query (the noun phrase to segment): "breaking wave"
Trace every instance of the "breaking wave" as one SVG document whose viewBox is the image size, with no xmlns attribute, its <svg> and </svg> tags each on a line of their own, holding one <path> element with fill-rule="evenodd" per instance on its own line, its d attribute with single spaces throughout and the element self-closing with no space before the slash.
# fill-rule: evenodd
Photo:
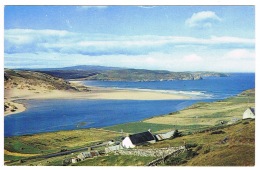
<svg viewBox="0 0 260 170">
<path fill-rule="evenodd" d="M 163 90 L 149 89 L 133 88 L 123 88 L 113 87 L 114 89 L 125 90 L 143 91 L 148 92 L 156 92 L 161 93 L 172 94 L 183 95 L 191 97 L 193 99 L 210 99 L 214 97 L 214 95 L 210 94 L 205 91 L 185 91 L 169 90 Z"/>
</svg>

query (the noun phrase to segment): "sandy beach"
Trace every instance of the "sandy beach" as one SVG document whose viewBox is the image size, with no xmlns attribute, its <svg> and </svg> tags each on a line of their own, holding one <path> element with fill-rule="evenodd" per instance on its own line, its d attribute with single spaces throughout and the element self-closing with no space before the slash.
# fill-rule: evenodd
<svg viewBox="0 0 260 170">
<path fill-rule="evenodd" d="M 10 108 L 5 110 L 4 114 L 7 115 L 15 114 L 20 113 L 26 110 L 26 107 L 22 104 L 15 101 L 5 100 L 5 105 L 7 105 L 11 106 Z"/>
<path fill-rule="evenodd" d="M 189 99 L 189 96 L 173 94 L 155 91 L 140 90 L 118 89 L 109 88 L 91 87 L 87 87 L 91 90 L 88 92 L 62 91 L 63 90 L 48 90 L 41 88 L 35 88 L 35 90 L 21 89 L 16 88 L 10 89 L 5 89 L 5 103 L 7 102 L 13 105 L 15 105 L 16 109 L 12 111 L 11 110 L 5 111 L 5 116 L 22 112 L 27 109 L 25 106 L 14 101 L 19 100 L 42 99 L 83 99 L 100 100 L 98 99 L 111 100 L 170 100 Z M 73 81 L 72 83 L 79 84 L 80 82 Z"/>
</svg>

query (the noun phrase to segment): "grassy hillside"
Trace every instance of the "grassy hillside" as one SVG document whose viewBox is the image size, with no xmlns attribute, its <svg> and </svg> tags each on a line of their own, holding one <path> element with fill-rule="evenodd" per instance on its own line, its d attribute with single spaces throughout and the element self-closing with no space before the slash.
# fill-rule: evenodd
<svg viewBox="0 0 260 170">
<path fill-rule="evenodd" d="M 83 129 L 85 130 L 80 130 L 62 131 L 46 133 L 42 133 L 34 135 L 26 135 L 22 136 L 8 137 L 4 138 L 4 148 L 12 153 L 33 154 L 43 154 L 55 152 L 58 152 L 63 149 L 73 149 L 86 146 L 95 143 L 102 141 L 110 140 L 120 136 L 121 134 L 116 132 L 112 132 L 104 130 L 98 129 Z M 15 154 L 8 154 L 13 155 Z"/>
<path fill-rule="evenodd" d="M 179 72 L 159 71 L 148 70 L 136 69 L 125 69 L 121 70 L 111 70 L 94 75 L 86 78 L 86 79 L 91 80 L 101 80 L 120 81 L 149 81 L 168 80 L 188 80 L 201 79 L 201 77 L 199 76 L 195 76 L 191 73 Z"/>
<path fill-rule="evenodd" d="M 22 96 L 25 97 L 41 94 L 51 93 L 55 90 L 58 91 L 75 92 L 88 91 L 90 90 L 86 87 L 81 85 L 73 84 L 60 78 L 54 77 L 47 74 L 31 71 L 15 70 L 5 69 L 4 72 L 4 95 L 5 99 L 4 106 L 4 112 L 5 114 L 12 113 L 19 111 L 20 112 L 24 110 L 25 109 L 23 105 L 13 101 L 11 100 L 16 99 Z"/>
<path fill-rule="evenodd" d="M 183 131 L 181 132 L 190 131 L 196 131 L 199 129 L 208 127 L 210 126 L 200 125 L 184 125 L 186 124 L 180 125 L 163 124 L 155 123 L 149 123 L 141 121 L 139 122 L 135 122 L 123 124 L 116 125 L 104 128 L 105 129 L 118 132 L 121 132 L 121 130 L 126 133 L 136 133 L 146 131 L 149 129 L 154 133 L 159 133 L 164 132 L 171 131 L 175 129 L 180 129 Z"/>
<path fill-rule="evenodd" d="M 219 125 L 222 120 L 225 124 L 229 122 L 233 119 L 242 119 L 244 111 L 249 107 L 255 107 L 255 91 L 253 88 L 252 90 L 248 90 L 234 97 L 219 101 L 211 103 L 198 103 L 191 106 L 183 110 L 171 113 L 167 115 L 162 116 L 154 117 L 150 119 L 147 119 L 143 122 L 148 123 L 154 123 L 168 125 L 177 125 L 175 126 L 182 125 L 201 125 L 208 126 Z"/>
<path fill-rule="evenodd" d="M 219 127 L 210 128 L 205 131 L 188 135 L 171 140 L 167 140 L 153 144 L 152 147 L 155 148 L 159 148 L 171 146 L 178 146 L 186 144 L 188 146 L 192 146 L 189 151 L 182 154 L 175 158 L 171 158 L 161 165 L 167 165 L 196 166 L 255 166 L 255 120 L 244 120 L 238 122 L 235 124 L 227 126 L 226 125 Z M 145 146 L 141 148 L 148 148 L 152 146 Z"/>
<path fill-rule="evenodd" d="M 255 120 L 244 120 L 231 125 L 224 125 L 220 127 L 213 127 L 201 132 L 183 136 L 170 140 L 161 141 L 151 145 L 143 146 L 139 146 L 140 149 L 151 148 L 161 148 L 179 146 L 186 144 L 188 150 L 180 155 L 166 159 L 164 163 L 157 165 L 160 166 L 255 166 Z M 110 154 L 85 160 L 73 165 L 76 166 L 142 166 L 146 165 L 157 157 L 149 157 L 116 155 Z M 5 154 L 5 161 L 10 160 L 17 160 L 6 164 L 9 165 L 56 165 L 62 166 L 62 159 L 74 157 L 72 155 L 68 155 L 44 159 L 35 159 L 22 162 L 18 160 L 25 158 L 22 154 L 18 156 Z M 74 145 L 83 140 L 88 138 L 82 138 L 72 141 L 68 140 L 54 145 L 54 142 L 48 142 L 48 138 L 43 133 L 38 135 L 33 135 L 30 141 L 37 136 L 41 136 L 43 140 L 54 148 L 59 145 L 65 145 L 65 143 L 75 143 Z M 111 137 L 105 138 L 97 131 L 92 131 L 100 140 L 111 139 Z M 67 132 L 61 132 L 65 135 L 72 134 Z M 89 135 L 88 131 L 85 131 L 86 134 Z M 112 132 L 106 132 L 107 135 Z M 61 136 L 58 135 L 56 139 Z M 78 137 L 84 134 L 82 133 Z M 77 153 L 73 154 L 77 156 Z"/>
<path fill-rule="evenodd" d="M 77 66 L 65 68 L 45 70 L 43 69 L 37 71 L 65 79 L 75 79 L 94 80 L 117 81 L 151 81 L 174 80 L 198 80 L 203 78 L 201 77 L 216 76 L 227 76 L 226 74 L 213 72 L 173 72 L 161 70 L 153 70 L 137 69 L 117 68 L 113 67 L 91 66 Z"/>
<path fill-rule="evenodd" d="M 5 69 L 4 74 L 4 85 L 5 89 L 10 89 L 15 88 L 34 91 L 37 89 L 35 88 L 41 88 L 47 90 L 64 90 L 79 91 L 79 89 L 68 82 L 60 78 L 54 77 L 47 74 L 31 71 L 24 71 L 20 70 L 16 71 L 15 70 Z"/>
<path fill-rule="evenodd" d="M 88 77 L 94 76 L 100 74 L 100 72 L 95 70 L 91 71 L 92 70 L 49 70 L 45 71 L 39 70 L 41 71 L 37 71 L 39 72 L 53 76 L 65 79 L 84 79 Z"/>
</svg>

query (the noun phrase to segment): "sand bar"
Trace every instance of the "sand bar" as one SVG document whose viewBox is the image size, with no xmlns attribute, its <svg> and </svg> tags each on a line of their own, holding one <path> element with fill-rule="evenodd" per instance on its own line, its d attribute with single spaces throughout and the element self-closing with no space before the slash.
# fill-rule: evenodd
<svg viewBox="0 0 260 170">
<path fill-rule="evenodd" d="M 190 97 L 188 96 L 176 94 L 167 93 L 155 91 L 149 90 L 151 91 L 143 90 L 145 91 L 140 90 L 124 89 L 103 88 L 97 87 L 89 87 L 90 91 L 88 92 L 76 92 L 72 91 L 52 90 L 48 90 L 39 88 L 35 88 L 35 90 L 19 89 L 15 88 L 11 89 L 5 89 L 5 102 L 7 101 L 11 102 L 17 107 L 16 111 L 12 112 L 11 111 L 5 112 L 5 115 L 13 114 L 22 112 L 27 108 L 21 104 L 15 102 L 15 100 L 20 100 L 43 99 L 81 99 L 98 100 L 102 99 L 103 100 L 172 100 L 189 99 Z M 76 83 L 81 83 L 79 82 L 73 82 Z"/>
</svg>

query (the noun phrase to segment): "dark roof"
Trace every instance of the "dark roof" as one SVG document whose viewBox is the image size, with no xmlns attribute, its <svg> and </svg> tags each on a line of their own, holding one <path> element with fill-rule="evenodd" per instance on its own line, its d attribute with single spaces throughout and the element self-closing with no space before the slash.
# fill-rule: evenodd
<svg viewBox="0 0 260 170">
<path fill-rule="evenodd" d="M 254 115 L 255 113 L 255 108 L 250 108 L 252 107 L 249 108 Z"/>
<path fill-rule="evenodd" d="M 148 131 L 147 132 L 137 133 L 138 134 L 129 135 L 129 137 L 131 141 L 134 145 L 136 145 L 148 142 L 149 141 L 155 140 L 154 136 Z"/>
</svg>

